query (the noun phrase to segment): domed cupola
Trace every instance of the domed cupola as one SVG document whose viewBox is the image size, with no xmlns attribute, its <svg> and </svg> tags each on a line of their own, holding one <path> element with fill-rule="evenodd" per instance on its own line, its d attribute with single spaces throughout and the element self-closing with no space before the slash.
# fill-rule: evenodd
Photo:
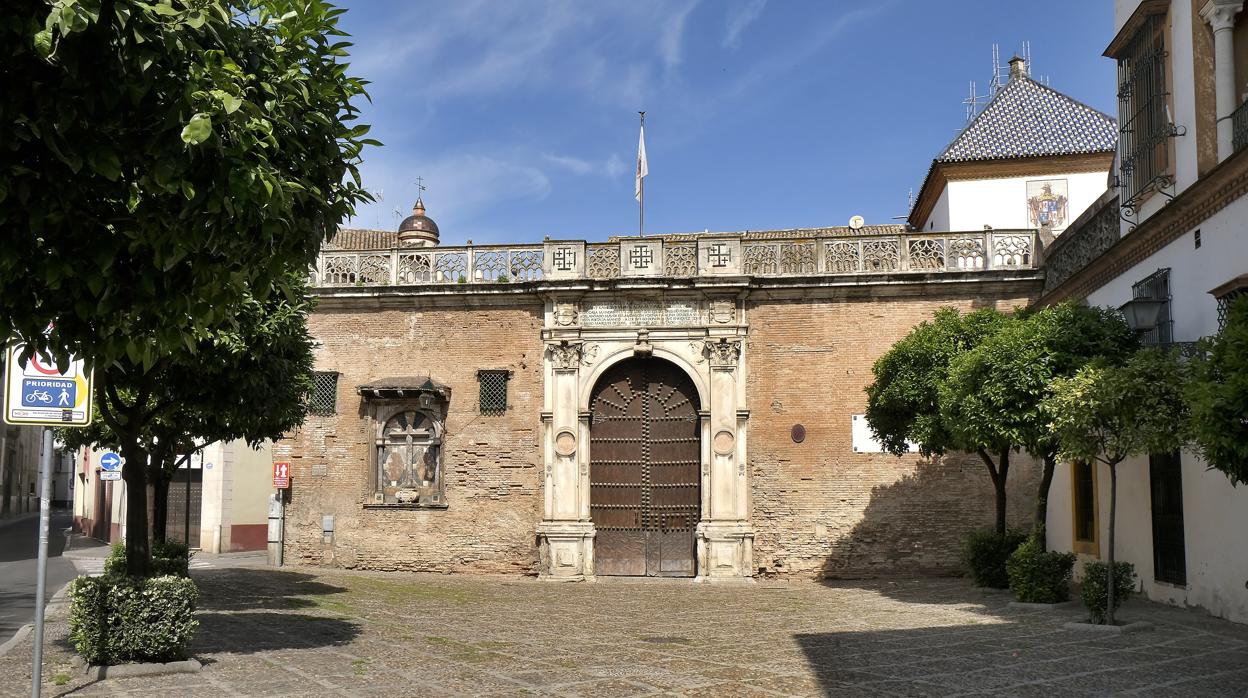
<svg viewBox="0 0 1248 698">
<path fill-rule="evenodd" d="M 406 218 L 400 223 L 398 230 L 398 240 L 401 245 L 429 247 L 437 246 L 439 242 L 439 230 L 437 225 L 432 219 L 425 215 L 425 208 L 422 200 L 419 196 L 413 208 L 413 215 Z"/>
</svg>

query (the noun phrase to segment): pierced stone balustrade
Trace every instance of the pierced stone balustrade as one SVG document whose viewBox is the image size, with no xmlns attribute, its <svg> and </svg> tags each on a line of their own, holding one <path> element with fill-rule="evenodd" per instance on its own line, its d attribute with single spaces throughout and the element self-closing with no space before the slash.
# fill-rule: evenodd
<svg viewBox="0 0 1248 698">
<path fill-rule="evenodd" d="M 548 240 L 536 245 L 494 245 L 354 251 L 323 250 L 309 276 L 316 287 L 403 286 L 445 284 L 510 284 L 547 280 L 603 280 L 652 277 L 683 278 L 723 276 L 794 277 L 845 275 L 971 272 L 992 270 L 1035 268 L 1036 233 L 1032 230 L 996 230 L 992 231 L 847 235 L 793 232 L 792 238 L 748 233 L 682 235 L 616 238 L 604 243 Z"/>
</svg>

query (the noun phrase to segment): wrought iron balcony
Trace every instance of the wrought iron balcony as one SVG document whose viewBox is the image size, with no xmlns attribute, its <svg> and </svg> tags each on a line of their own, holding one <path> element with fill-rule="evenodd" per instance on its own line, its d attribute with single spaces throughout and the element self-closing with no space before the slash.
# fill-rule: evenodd
<svg viewBox="0 0 1248 698">
<path fill-rule="evenodd" d="M 1047 249 L 1043 265 L 1046 271 L 1044 289 L 1046 294 L 1056 288 L 1095 260 L 1120 239 L 1119 200 L 1117 196 L 1105 195 L 1067 228 Z"/>
<path fill-rule="evenodd" d="M 720 233 L 616 238 L 604 243 L 550 240 L 534 245 L 497 245 L 369 250 L 323 250 L 309 276 L 315 287 L 408 286 L 447 284 L 511 284 L 546 280 L 720 277 L 724 276 L 793 277 L 857 274 L 972 272 L 1006 269 L 1035 269 L 1035 230 L 848 235 L 819 230 L 784 231 L 793 236 L 776 236 L 772 233 Z"/>
<path fill-rule="evenodd" d="M 1233 152 L 1237 152 L 1248 145 L 1248 101 L 1244 101 L 1231 115 L 1232 125 L 1232 134 Z"/>
</svg>

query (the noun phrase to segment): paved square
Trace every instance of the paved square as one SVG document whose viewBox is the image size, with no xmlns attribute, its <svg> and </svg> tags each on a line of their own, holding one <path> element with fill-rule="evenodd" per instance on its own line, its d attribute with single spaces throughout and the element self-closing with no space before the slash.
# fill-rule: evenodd
<svg viewBox="0 0 1248 698">
<path fill-rule="evenodd" d="M 978 590 L 957 579 L 815 583 L 808 582 L 707 585 L 665 580 L 605 581 L 589 584 L 544 583 L 525 578 L 364 573 L 319 570 L 194 569 L 204 595 L 194 654 L 206 663 L 200 674 L 87 681 L 70 669 L 64 617 L 49 624 L 45 695 L 311 696 L 540 695 L 584 696 L 672 694 L 694 696 L 814 695 L 893 696 L 938 695 L 1053 695 L 1248 696 L 1248 627 L 1209 618 L 1200 613 L 1133 600 L 1122 614 L 1128 620 L 1147 619 L 1158 625 L 1155 631 L 1119 636 L 1064 630 L 1063 623 L 1081 617 L 1081 609 L 1042 611 L 1007 609 L 1008 594 Z M 0 695 L 28 696 L 30 641 L 0 659 Z"/>
</svg>

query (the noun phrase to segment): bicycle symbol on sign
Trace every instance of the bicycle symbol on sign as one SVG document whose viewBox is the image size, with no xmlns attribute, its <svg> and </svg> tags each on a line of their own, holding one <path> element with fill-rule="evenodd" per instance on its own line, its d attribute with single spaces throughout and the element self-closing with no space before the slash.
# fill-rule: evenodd
<svg viewBox="0 0 1248 698">
<path fill-rule="evenodd" d="M 46 404 L 51 404 L 53 400 L 52 396 L 47 391 L 33 390 L 29 395 L 29 400 L 42 402 Z"/>
</svg>

